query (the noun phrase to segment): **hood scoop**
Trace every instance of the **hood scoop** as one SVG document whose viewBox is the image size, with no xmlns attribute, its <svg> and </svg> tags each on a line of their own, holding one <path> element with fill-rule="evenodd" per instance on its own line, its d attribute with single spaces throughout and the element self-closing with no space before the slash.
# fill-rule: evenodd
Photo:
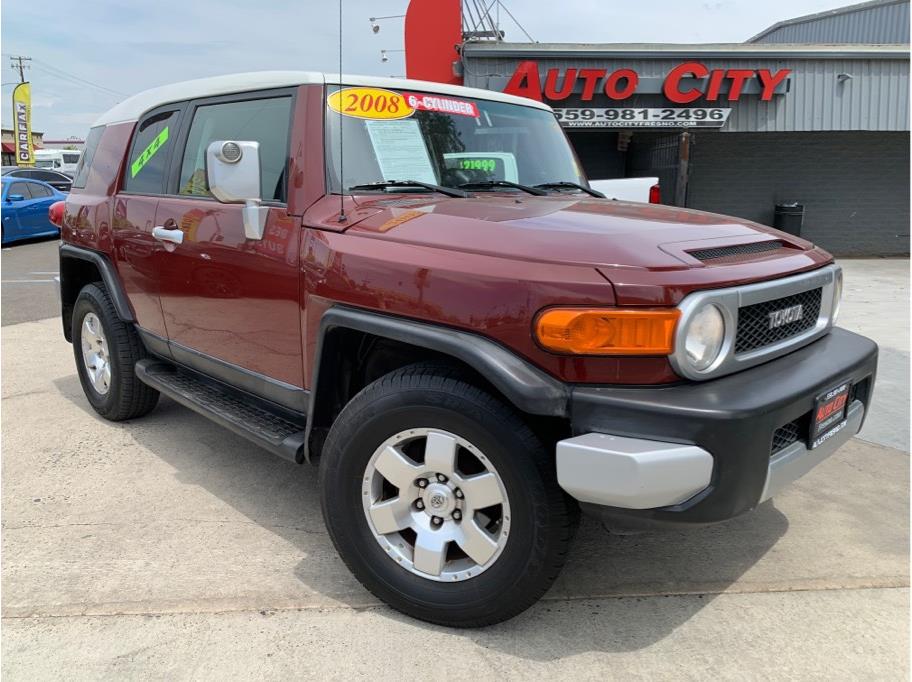
<svg viewBox="0 0 912 682">
<path fill-rule="evenodd" d="M 735 245 L 706 248 L 686 251 L 687 254 L 704 263 L 717 264 L 732 264 L 751 260 L 759 256 L 763 257 L 771 255 L 775 252 L 789 247 L 780 239 Z"/>
</svg>

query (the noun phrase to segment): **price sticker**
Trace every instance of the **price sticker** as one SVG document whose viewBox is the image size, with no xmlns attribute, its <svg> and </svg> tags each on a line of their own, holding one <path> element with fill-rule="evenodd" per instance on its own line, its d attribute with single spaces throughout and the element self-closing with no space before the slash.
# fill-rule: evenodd
<svg viewBox="0 0 912 682">
<path fill-rule="evenodd" d="M 384 89 L 368 87 L 352 87 L 341 89 L 332 93 L 328 98 L 327 103 L 331 110 L 346 116 L 372 120 L 391 120 L 407 118 L 414 114 L 415 109 L 408 104 L 402 94 Z"/>
</svg>

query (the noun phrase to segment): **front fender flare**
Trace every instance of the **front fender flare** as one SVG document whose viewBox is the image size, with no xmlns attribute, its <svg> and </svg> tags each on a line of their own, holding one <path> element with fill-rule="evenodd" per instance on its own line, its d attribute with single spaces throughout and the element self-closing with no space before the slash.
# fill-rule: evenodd
<svg viewBox="0 0 912 682">
<path fill-rule="evenodd" d="M 539 369 L 498 343 L 479 335 L 447 327 L 340 305 L 329 309 L 322 317 L 314 363 L 314 381 L 311 387 L 308 426 L 308 437 L 305 442 L 310 443 L 309 435 L 320 394 L 320 371 L 325 341 L 333 329 L 344 328 L 438 352 L 456 359 L 471 367 L 487 380 L 523 413 L 554 417 L 566 417 L 569 413 L 570 387 Z"/>
</svg>

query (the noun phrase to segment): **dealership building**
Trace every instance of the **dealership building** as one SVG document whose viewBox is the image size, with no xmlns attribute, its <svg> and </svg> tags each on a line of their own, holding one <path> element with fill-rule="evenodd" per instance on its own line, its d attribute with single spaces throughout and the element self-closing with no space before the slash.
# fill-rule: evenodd
<svg viewBox="0 0 912 682">
<path fill-rule="evenodd" d="M 659 176 L 664 203 L 733 215 L 772 225 L 779 217 L 787 227 L 839 255 L 878 256 L 909 254 L 909 0 L 878 0 L 781 22 L 738 44 L 553 44 L 471 40 L 462 43 L 456 72 L 467 86 L 511 92 L 541 99 L 555 108 L 590 179 Z"/>
</svg>

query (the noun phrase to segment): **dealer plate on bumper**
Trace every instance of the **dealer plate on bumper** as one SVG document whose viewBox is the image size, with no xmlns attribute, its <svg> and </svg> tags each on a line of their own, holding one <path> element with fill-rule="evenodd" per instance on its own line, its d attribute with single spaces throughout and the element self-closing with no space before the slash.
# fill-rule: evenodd
<svg viewBox="0 0 912 682">
<path fill-rule="evenodd" d="M 811 423 L 811 429 L 809 441 L 810 449 L 814 449 L 843 429 L 847 425 L 846 414 L 851 382 L 845 382 L 816 396 Z"/>
</svg>

